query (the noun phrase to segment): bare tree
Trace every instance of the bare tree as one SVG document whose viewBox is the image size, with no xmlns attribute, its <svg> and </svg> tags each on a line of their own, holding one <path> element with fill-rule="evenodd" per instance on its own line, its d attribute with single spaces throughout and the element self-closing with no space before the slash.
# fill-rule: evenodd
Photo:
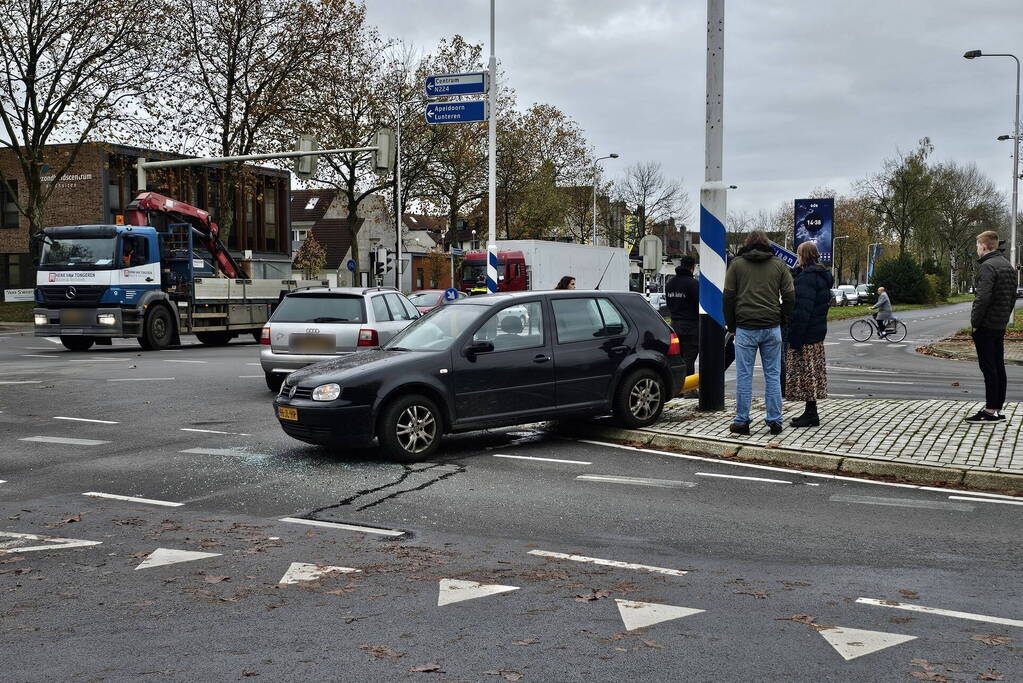
<svg viewBox="0 0 1023 683">
<path fill-rule="evenodd" d="M 131 139 L 144 119 L 146 110 L 158 95 L 161 80 L 171 68 L 164 35 L 153 28 L 166 25 L 166 6 L 156 0 L 1 0 L 0 5 L 0 54 L 4 75 L 0 80 L 0 117 L 5 135 L 0 138 L 0 145 L 12 150 L 24 185 L 22 190 L 13 177 L 0 176 L 20 213 L 27 218 L 32 235 L 44 226 L 46 206 L 58 184 L 77 160 L 84 143 L 105 136 L 115 139 Z M 60 142 L 68 145 L 47 154 L 46 146 Z"/>
<path fill-rule="evenodd" d="M 637 218 L 636 234 L 626 236 L 625 243 L 630 244 L 641 238 L 649 224 L 665 221 L 669 218 L 674 218 L 677 223 L 687 223 L 691 218 L 692 211 L 689 196 L 682 188 L 680 181 L 666 178 L 659 162 L 639 162 L 627 168 L 624 175 L 616 184 L 615 191 L 618 199 L 624 202 L 630 209 L 634 208 Z"/>
<path fill-rule="evenodd" d="M 995 228 L 1004 214 L 1004 198 L 999 192 L 995 183 L 981 172 L 975 164 L 961 165 L 954 162 L 937 165 L 934 171 L 936 221 L 928 236 L 930 245 L 937 254 L 939 261 L 947 256 L 953 282 L 959 282 L 954 273 L 971 262 L 974 236 L 981 231 Z"/>
</svg>

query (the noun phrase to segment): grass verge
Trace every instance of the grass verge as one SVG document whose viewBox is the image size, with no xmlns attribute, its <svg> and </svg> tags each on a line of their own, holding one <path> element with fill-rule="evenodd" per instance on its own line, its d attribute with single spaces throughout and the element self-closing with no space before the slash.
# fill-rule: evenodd
<svg viewBox="0 0 1023 683">
<path fill-rule="evenodd" d="M 869 305 L 846 306 L 834 306 L 829 309 L 828 316 L 829 321 L 852 319 L 853 318 L 864 317 L 872 313 Z M 952 297 L 945 302 L 933 305 L 929 304 L 895 304 L 894 308 L 896 317 L 900 311 L 906 311 L 930 308 L 938 306 L 950 305 L 969 302 L 974 298 L 972 294 L 963 294 Z"/>
<path fill-rule="evenodd" d="M 32 311 L 36 304 L 33 302 L 2 302 L 0 305 L 0 322 L 18 322 L 31 323 L 33 320 L 32 315 Z"/>
</svg>

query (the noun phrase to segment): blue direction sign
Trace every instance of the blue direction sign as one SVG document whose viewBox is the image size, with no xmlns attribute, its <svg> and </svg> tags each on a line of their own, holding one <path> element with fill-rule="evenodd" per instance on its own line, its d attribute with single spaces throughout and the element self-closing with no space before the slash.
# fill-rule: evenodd
<svg viewBox="0 0 1023 683">
<path fill-rule="evenodd" d="M 453 256 L 462 256 L 464 255 L 464 251 L 463 249 L 455 248 L 451 248 L 449 253 Z"/>
<path fill-rule="evenodd" d="M 448 124 L 487 121 L 486 103 L 482 100 L 474 101 L 446 102 L 435 102 L 427 104 L 425 114 L 427 122 L 431 124 Z"/>
<path fill-rule="evenodd" d="M 450 288 L 444 291 L 444 300 L 447 302 L 456 301 L 459 297 L 459 291 L 454 288 Z"/>
<path fill-rule="evenodd" d="M 771 245 L 775 255 L 777 257 L 784 261 L 789 268 L 793 268 L 796 266 L 797 258 L 796 254 L 771 241 Z"/>
<path fill-rule="evenodd" d="M 461 95 L 471 95 L 482 94 L 487 91 L 487 74 L 483 72 L 475 72 L 471 73 L 447 74 L 430 75 L 426 78 L 425 85 L 426 98 L 434 98 Z"/>
<path fill-rule="evenodd" d="M 356 267 L 356 263 L 353 259 L 349 259 L 346 263 L 347 268 L 350 272 L 354 272 Z"/>
</svg>

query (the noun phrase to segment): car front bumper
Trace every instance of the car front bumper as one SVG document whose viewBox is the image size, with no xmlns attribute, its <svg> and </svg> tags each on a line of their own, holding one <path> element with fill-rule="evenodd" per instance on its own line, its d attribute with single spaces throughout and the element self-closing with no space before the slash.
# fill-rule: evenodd
<svg viewBox="0 0 1023 683">
<path fill-rule="evenodd" d="M 373 425 L 371 406 L 353 405 L 341 399 L 329 402 L 316 402 L 309 400 L 293 400 L 278 396 L 274 401 L 274 412 L 284 432 L 293 438 L 311 444 L 342 448 L 347 447 L 357 447 L 369 445 L 375 436 Z M 297 412 L 298 420 L 280 419 L 279 414 L 279 407 L 294 408 Z"/>
<path fill-rule="evenodd" d="M 58 309 L 34 308 L 33 315 L 46 315 L 47 324 L 34 324 L 34 336 L 43 337 L 76 336 L 103 337 L 114 337 L 137 336 L 138 332 L 137 317 L 132 310 L 127 317 L 124 309 L 117 307 L 102 307 L 98 308 L 76 308 Z M 98 322 L 100 316 L 113 316 L 113 324 L 102 324 Z"/>
</svg>

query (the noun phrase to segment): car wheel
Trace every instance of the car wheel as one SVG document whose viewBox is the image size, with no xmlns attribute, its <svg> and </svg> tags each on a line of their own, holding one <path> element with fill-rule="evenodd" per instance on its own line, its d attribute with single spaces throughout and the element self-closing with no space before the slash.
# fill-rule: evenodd
<svg viewBox="0 0 1023 683">
<path fill-rule="evenodd" d="M 173 324 L 170 312 L 162 305 L 151 306 L 143 325 L 143 333 L 139 340 L 140 346 L 145 350 L 164 350 L 170 345 L 173 335 Z"/>
<path fill-rule="evenodd" d="M 387 406 L 380 420 L 377 434 L 382 447 L 391 457 L 401 462 L 416 462 L 426 459 L 438 450 L 441 440 L 443 423 L 440 411 L 436 404 L 426 396 L 412 395 L 397 399 Z"/>
<path fill-rule="evenodd" d="M 197 332 L 196 336 L 199 342 L 204 345 L 215 346 L 223 346 L 229 344 L 234 335 L 230 332 Z"/>
<path fill-rule="evenodd" d="M 61 343 L 70 351 L 74 351 L 78 352 L 85 351 L 92 347 L 94 343 L 94 339 L 91 337 L 69 336 L 61 336 L 60 339 Z"/>
<path fill-rule="evenodd" d="M 642 368 L 628 375 L 617 389 L 614 404 L 614 415 L 623 426 L 630 428 L 646 427 L 657 421 L 662 414 L 667 394 L 662 378 L 652 369 Z"/>
<path fill-rule="evenodd" d="M 285 378 L 285 375 L 276 373 L 265 373 L 265 378 L 266 384 L 269 390 L 276 393 L 279 392 Z"/>
</svg>

